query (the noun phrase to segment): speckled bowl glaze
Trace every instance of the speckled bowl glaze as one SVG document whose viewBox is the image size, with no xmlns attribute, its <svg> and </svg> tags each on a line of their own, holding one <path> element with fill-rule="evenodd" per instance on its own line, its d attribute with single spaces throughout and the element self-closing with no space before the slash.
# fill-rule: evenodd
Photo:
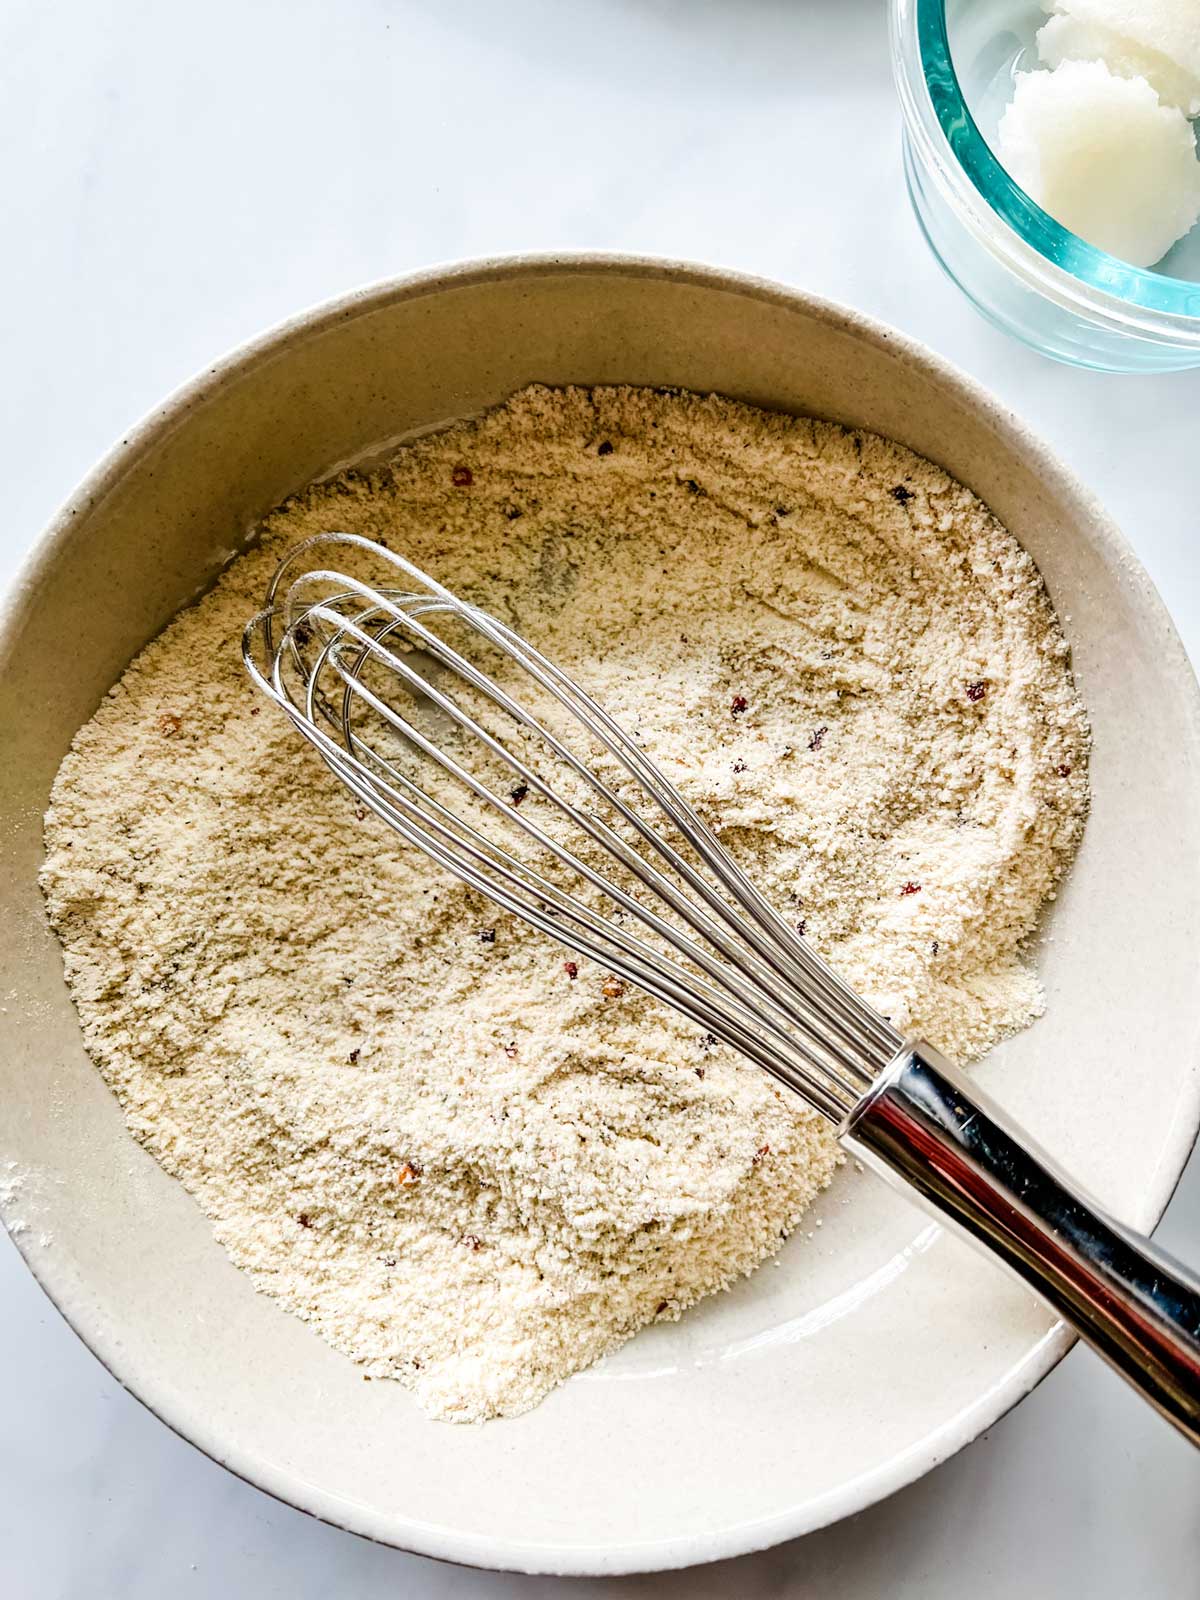
<svg viewBox="0 0 1200 1600">
<path fill-rule="evenodd" d="M 521 1418 L 470 1429 L 430 1422 L 399 1386 L 363 1382 L 359 1371 L 232 1269 L 191 1200 L 128 1136 L 117 1106 L 87 1059 L 37 889 L 42 811 L 64 748 L 134 652 L 209 581 L 259 515 L 311 478 L 396 436 L 481 410 L 529 382 L 670 384 L 867 426 L 930 456 L 982 496 L 1036 558 L 1065 621 L 1095 731 L 1094 808 L 1083 850 L 1048 924 L 1038 959 L 1049 993 L 1048 1015 L 981 1066 L 984 1083 L 1121 1218 L 1147 1229 L 1164 1209 L 1197 1130 L 1200 1015 L 1200 721 L 1195 683 L 1178 639 L 1146 576 L 1100 509 L 1010 414 L 928 352 L 854 313 L 772 285 L 686 265 L 577 256 L 482 262 L 377 286 L 299 317 L 199 376 L 118 445 L 50 527 L 8 599 L 0 626 L 0 907 L 6 932 L 0 974 L 0 1205 L 15 1240 L 48 1293 L 90 1347 L 161 1418 L 234 1472 L 305 1510 L 381 1541 L 461 1562 L 539 1572 L 600 1573 L 683 1565 L 763 1547 L 864 1508 L 959 1449 L 1024 1395 L 1067 1350 L 1071 1338 L 1020 1288 L 869 1175 L 845 1169 L 779 1262 L 674 1324 L 652 1328 Z"/>
</svg>

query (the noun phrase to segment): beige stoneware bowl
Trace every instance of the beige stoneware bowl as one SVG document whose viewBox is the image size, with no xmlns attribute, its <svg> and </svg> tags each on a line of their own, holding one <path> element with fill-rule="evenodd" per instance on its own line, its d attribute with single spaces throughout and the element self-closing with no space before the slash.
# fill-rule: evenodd
<svg viewBox="0 0 1200 1600">
<path fill-rule="evenodd" d="M 1028 1294 L 869 1175 L 844 1170 L 780 1262 L 671 1325 L 652 1328 L 521 1418 L 473 1428 L 430 1422 L 399 1386 L 372 1382 L 231 1268 L 192 1201 L 129 1138 L 116 1104 L 87 1060 L 36 885 L 46 794 L 67 743 L 133 654 L 210 581 L 262 513 L 310 479 L 404 434 L 480 411 L 528 382 L 674 385 L 878 429 L 938 462 L 986 500 L 1037 560 L 1064 619 L 1095 731 L 1094 808 L 1084 846 L 1037 955 L 1050 997 L 1048 1015 L 981 1066 L 980 1078 L 1103 1202 L 1146 1229 L 1163 1211 L 1194 1138 L 1198 1113 L 1200 799 L 1197 689 L 1181 646 L 1149 581 L 1103 512 L 1012 416 L 922 348 L 848 311 L 763 283 L 665 262 L 579 257 L 504 260 L 426 274 L 357 293 L 287 324 L 200 376 L 121 442 L 50 528 L 8 599 L 0 627 L 0 913 L 5 931 L 0 984 L 0 1204 L 19 1249 L 64 1316 L 125 1385 L 182 1435 L 253 1483 L 318 1516 L 389 1543 L 462 1562 L 532 1571 L 599 1573 L 682 1565 L 761 1547 L 862 1509 L 957 1451 L 1025 1394 L 1067 1350 L 1071 1338 Z"/>
</svg>

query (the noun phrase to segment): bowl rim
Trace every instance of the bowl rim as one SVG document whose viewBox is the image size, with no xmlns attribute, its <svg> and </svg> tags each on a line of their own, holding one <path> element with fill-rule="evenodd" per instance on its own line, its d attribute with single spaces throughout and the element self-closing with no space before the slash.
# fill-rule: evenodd
<svg viewBox="0 0 1200 1600">
<path fill-rule="evenodd" d="M 1200 687 L 1167 608 L 1128 542 L 1092 494 L 1024 424 L 977 382 L 917 340 L 838 302 L 761 277 L 672 258 L 617 252 L 570 251 L 510 254 L 453 261 L 374 281 L 310 306 L 246 340 L 188 379 L 118 439 L 51 519 L 0 598 L 0 654 L 19 629 L 23 607 L 47 580 L 83 513 L 113 488 L 134 464 L 230 381 L 279 355 L 297 337 L 315 337 L 339 323 L 397 303 L 476 284 L 575 274 L 667 280 L 792 308 L 905 361 L 981 415 L 1008 446 L 1023 452 L 1041 474 L 1086 514 L 1096 543 L 1122 573 L 1156 627 L 1165 670 L 1179 683 L 1195 765 L 1200 769 Z M 680 1568 L 761 1550 L 852 1516 L 907 1486 L 971 1442 L 1026 1396 L 1072 1348 L 1077 1336 L 1062 1322 L 1051 1325 L 1007 1376 L 917 1445 L 853 1481 L 781 1512 L 702 1535 L 676 1535 L 623 1545 L 534 1542 L 477 1535 L 349 1502 L 220 1435 L 152 1372 L 128 1371 L 120 1341 L 94 1312 L 64 1263 L 36 1250 L 31 1236 L 9 1234 L 51 1303 L 115 1379 L 171 1430 L 247 1483 L 320 1520 L 387 1546 L 463 1565 L 536 1574 L 599 1576 Z M 1174 1192 L 1200 1130 L 1200 1047 L 1195 1049 L 1174 1106 L 1170 1137 L 1143 1197 L 1147 1228 L 1157 1225 Z"/>
<path fill-rule="evenodd" d="M 1009 175 L 980 131 L 961 88 L 948 38 L 945 0 L 892 0 L 891 21 L 893 69 L 906 127 L 928 171 L 978 241 L 1030 287 L 1062 308 L 1112 329 L 1175 348 L 1200 348 L 1200 283 L 1133 266 L 1093 246 L 1046 213 Z"/>
</svg>

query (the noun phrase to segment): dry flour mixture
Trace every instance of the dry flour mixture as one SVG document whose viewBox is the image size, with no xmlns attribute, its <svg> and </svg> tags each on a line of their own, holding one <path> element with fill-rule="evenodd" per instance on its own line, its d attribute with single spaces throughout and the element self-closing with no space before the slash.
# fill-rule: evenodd
<svg viewBox="0 0 1200 1600">
<path fill-rule="evenodd" d="M 972 495 L 928 463 L 880 438 L 681 393 L 529 389 L 489 415 L 401 449 L 390 466 L 313 485 L 266 519 L 259 542 L 137 658 L 75 741 L 54 786 L 43 884 L 89 1047 L 138 1138 L 195 1196 L 227 1251 L 257 1284 L 375 1375 L 403 1380 L 434 1415 L 459 1421 L 518 1413 L 654 1318 L 671 1318 L 772 1255 L 836 1166 L 832 1133 L 768 1078 L 661 1007 L 529 931 L 434 870 L 359 809 L 242 673 L 238 638 L 284 548 L 310 533 L 338 528 L 384 540 L 463 594 L 504 616 L 631 727 L 770 897 L 879 1009 L 964 1060 L 1037 1015 L 1041 993 L 1020 946 L 1079 841 L 1086 804 L 1087 733 L 1059 628 L 1032 562 Z"/>
</svg>

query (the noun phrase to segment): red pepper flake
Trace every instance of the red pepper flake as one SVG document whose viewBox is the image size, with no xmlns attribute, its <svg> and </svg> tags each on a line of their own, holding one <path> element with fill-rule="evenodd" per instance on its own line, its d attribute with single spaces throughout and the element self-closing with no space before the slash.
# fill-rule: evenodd
<svg viewBox="0 0 1200 1600">
<path fill-rule="evenodd" d="M 302 1227 L 307 1229 L 312 1227 L 311 1219 L 307 1213 L 302 1212 L 296 1216 L 297 1223 Z"/>
<path fill-rule="evenodd" d="M 828 730 L 826 726 L 822 725 L 814 731 L 808 742 L 808 749 L 811 751 L 816 751 L 820 749 Z"/>
<path fill-rule="evenodd" d="M 481 930 L 478 936 L 481 943 L 494 944 L 496 940 L 496 930 L 493 928 Z"/>
<path fill-rule="evenodd" d="M 402 1187 L 410 1186 L 416 1183 L 422 1174 L 422 1168 L 418 1165 L 406 1160 L 399 1169 L 396 1182 Z"/>
<path fill-rule="evenodd" d="M 249 714 L 252 716 L 256 716 L 259 714 L 261 707 L 255 706 L 250 708 Z"/>
<path fill-rule="evenodd" d="M 900 892 L 902 897 L 913 895 L 921 892 L 921 885 L 912 881 L 908 881 L 903 886 Z"/>
<path fill-rule="evenodd" d="M 1065 779 L 1071 775 L 1072 769 L 1070 764 L 1062 763 L 1055 768 L 1058 776 Z"/>
<path fill-rule="evenodd" d="M 893 487 L 890 492 L 892 496 L 899 504 L 904 505 L 908 503 L 913 497 L 912 491 L 901 484 Z"/>
<path fill-rule="evenodd" d="M 473 1234 L 468 1234 L 463 1237 L 462 1243 L 475 1253 L 483 1247 L 483 1240 L 479 1237 Z"/>
<path fill-rule="evenodd" d="M 176 713 L 162 713 L 158 719 L 158 728 L 161 735 L 165 737 L 171 737 L 176 735 L 180 732 L 182 724 L 181 719 Z"/>
<path fill-rule="evenodd" d="M 356 1064 L 360 1057 L 360 1049 L 357 1047 L 351 1051 L 348 1058 L 350 1064 Z"/>
<path fill-rule="evenodd" d="M 625 984 L 616 978 L 608 978 L 602 986 L 602 993 L 606 998 L 613 999 L 621 997 L 625 992 Z"/>
<path fill-rule="evenodd" d="M 576 962 L 569 960 L 563 963 L 563 970 L 569 979 L 574 980 L 578 977 L 578 966 Z"/>
<path fill-rule="evenodd" d="M 732 769 L 733 773 L 741 773 L 747 770 L 747 763 L 740 758 L 734 762 Z"/>
<path fill-rule="evenodd" d="M 470 487 L 473 483 L 473 473 L 467 466 L 459 464 L 454 467 L 451 474 L 452 482 L 456 487 Z"/>
<path fill-rule="evenodd" d="M 529 792 L 529 788 L 527 784 L 522 783 L 511 789 L 509 797 L 511 804 L 515 806 L 520 805 L 527 796 Z"/>
<path fill-rule="evenodd" d="M 668 1309 L 668 1302 L 664 1300 L 657 1305 L 655 1313 L 656 1316 L 661 1315 L 664 1311 Z"/>
<path fill-rule="evenodd" d="M 700 1066 L 693 1068 L 698 1079 L 703 1080 L 705 1076 L 705 1068 Z"/>
<path fill-rule="evenodd" d="M 987 685 L 986 681 L 981 680 L 969 684 L 966 689 L 966 693 L 969 700 L 973 703 L 978 703 L 985 697 L 987 690 Z"/>
<path fill-rule="evenodd" d="M 738 694 L 731 699 L 731 710 L 732 714 L 736 715 L 744 713 L 748 708 L 748 701 L 744 695 Z"/>
<path fill-rule="evenodd" d="M 602 457 L 607 456 L 613 453 L 614 447 L 610 441 L 606 440 L 600 443 L 597 448 L 597 454 Z"/>
<path fill-rule="evenodd" d="M 770 1152 L 770 1148 L 769 1143 L 764 1143 L 759 1147 L 754 1156 L 752 1164 L 756 1166 L 760 1164 Z"/>
</svg>

